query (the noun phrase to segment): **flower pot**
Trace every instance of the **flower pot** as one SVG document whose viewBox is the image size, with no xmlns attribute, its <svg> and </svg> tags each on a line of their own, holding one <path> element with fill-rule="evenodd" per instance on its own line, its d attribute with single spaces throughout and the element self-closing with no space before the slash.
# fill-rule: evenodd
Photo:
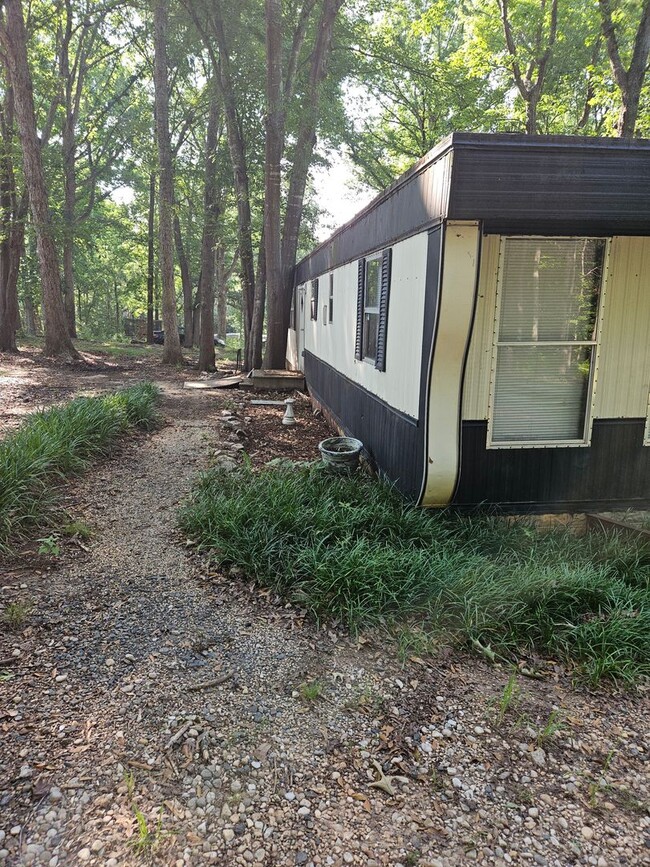
<svg viewBox="0 0 650 867">
<path fill-rule="evenodd" d="M 350 437 L 329 437 L 320 442 L 319 449 L 323 461 L 327 467 L 336 472 L 352 472 L 357 468 L 359 461 L 359 456 L 363 446 L 362 442 L 357 439 Z"/>
</svg>

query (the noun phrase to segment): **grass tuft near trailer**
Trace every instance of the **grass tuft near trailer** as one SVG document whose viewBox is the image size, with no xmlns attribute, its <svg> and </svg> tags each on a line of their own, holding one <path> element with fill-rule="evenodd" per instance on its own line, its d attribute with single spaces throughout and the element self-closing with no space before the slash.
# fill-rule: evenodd
<svg viewBox="0 0 650 867">
<path fill-rule="evenodd" d="M 337 478 L 317 467 L 298 470 L 270 468 L 258 474 L 246 469 L 231 474 L 212 470 L 203 477 L 180 515 L 180 527 L 220 566 L 237 565 L 245 574 L 301 606 L 318 620 L 336 620 L 352 628 L 399 629 L 405 621 L 418 624 L 418 630 L 436 639 L 483 652 L 513 664 L 537 652 L 562 658 L 592 682 L 607 678 L 629 684 L 650 673 L 650 550 L 615 537 L 593 536 L 581 539 L 559 530 L 542 535 L 523 523 L 510 525 L 495 517 L 462 517 L 420 510 L 408 505 L 393 486 L 359 475 Z"/>
</svg>

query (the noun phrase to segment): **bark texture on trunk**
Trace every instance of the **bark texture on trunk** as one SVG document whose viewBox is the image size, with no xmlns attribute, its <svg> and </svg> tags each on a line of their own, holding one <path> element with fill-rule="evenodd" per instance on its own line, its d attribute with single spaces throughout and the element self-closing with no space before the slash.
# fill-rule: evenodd
<svg viewBox="0 0 650 867">
<path fill-rule="evenodd" d="M 199 370 L 210 371 L 215 369 L 214 337 L 214 294 L 215 272 L 215 250 L 220 212 L 217 187 L 217 154 L 219 119 L 219 103 L 214 91 L 211 96 L 206 138 L 205 158 L 204 205 L 204 220 L 201 250 L 201 270 L 199 282 L 200 313 Z"/>
<path fill-rule="evenodd" d="M 627 138 L 634 137 L 638 116 L 641 94 L 647 69 L 650 52 L 650 0 L 643 2 L 640 21 L 635 36 L 631 61 L 627 71 L 623 65 L 610 0 L 599 0 L 602 30 L 605 40 L 613 76 L 621 94 L 621 107 L 616 127 L 620 137 Z"/>
<path fill-rule="evenodd" d="M 269 289 L 267 308 L 267 340 L 264 365 L 268 369 L 284 368 L 291 302 L 293 274 L 297 253 L 299 232 L 302 215 L 306 183 L 316 141 L 316 133 L 322 86 L 327 74 L 327 66 L 331 51 L 332 36 L 337 14 L 343 4 L 343 0 L 323 0 L 323 4 L 314 47 L 312 54 L 307 93 L 295 147 L 283 226 L 281 251 L 282 275 L 278 291 L 272 293 Z"/>
<path fill-rule="evenodd" d="M 147 274 L 147 334 L 146 339 L 148 344 L 153 344 L 154 318 L 154 290 L 155 268 L 155 205 L 156 177 L 155 172 L 151 172 L 149 180 L 148 232 L 147 239 L 148 251 Z"/>
<path fill-rule="evenodd" d="M 17 288 L 20 263 L 23 251 L 24 231 L 24 222 L 27 206 L 27 199 L 25 195 L 18 205 L 12 154 L 14 123 L 14 108 L 12 87 L 7 87 L 4 101 L 0 109 L 0 231 L 2 240 L 0 242 L 0 351 L 17 352 L 16 333 L 19 323 Z"/>
<path fill-rule="evenodd" d="M 45 354 L 62 356 L 74 359 L 80 358 L 68 334 L 61 291 L 59 266 L 57 252 L 53 237 L 46 187 L 37 132 L 31 78 L 27 56 L 25 28 L 20 0 L 5 0 L 4 7 L 7 21 L 0 28 L 0 37 L 14 94 L 16 117 L 23 157 L 23 167 L 36 236 L 43 297 L 43 306 L 45 322 Z"/>
<path fill-rule="evenodd" d="M 193 292 L 189 264 L 185 251 L 185 246 L 183 240 L 180 223 L 176 207 L 175 206 L 173 221 L 174 234 L 176 250 L 181 276 L 181 280 L 183 299 L 183 315 L 184 333 L 183 346 L 190 349 L 193 345 Z"/>
<path fill-rule="evenodd" d="M 168 24 L 168 0 L 154 0 L 154 78 L 156 127 L 160 173 L 159 186 L 159 255 L 162 285 L 162 308 L 165 337 L 162 361 L 167 364 L 177 364 L 183 361 L 179 337 L 174 278 L 173 194 L 173 170 L 169 126 L 169 97 L 167 71 L 167 54 L 166 47 Z"/>
<path fill-rule="evenodd" d="M 268 292 L 269 306 L 269 333 L 280 327 L 277 315 L 281 306 L 282 292 L 281 222 L 281 161 L 284 148 L 284 107 L 282 85 L 282 49 L 283 37 L 281 0 L 266 0 L 266 102 L 267 108 L 265 146 L 265 179 L 264 234 L 262 245 L 265 251 L 265 281 L 258 275 L 259 284 L 258 289 L 260 296 Z M 255 337 L 259 334 L 259 360 L 261 364 L 261 342 L 263 322 L 264 304 L 256 291 L 253 320 Z M 275 362 L 279 361 L 279 352 L 275 350 L 275 340 L 274 348 L 267 356 Z M 268 366 L 285 368 L 284 356 L 281 363 Z M 256 352 L 254 367 L 259 365 Z"/>
</svg>

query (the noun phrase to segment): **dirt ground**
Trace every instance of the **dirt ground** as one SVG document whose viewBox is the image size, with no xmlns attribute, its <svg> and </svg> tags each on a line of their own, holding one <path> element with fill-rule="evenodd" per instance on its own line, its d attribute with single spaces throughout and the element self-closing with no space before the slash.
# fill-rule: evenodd
<svg viewBox="0 0 650 867">
<path fill-rule="evenodd" d="M 650 864 L 647 690 L 630 695 L 605 686 L 594 693 L 572 683 L 568 673 L 551 660 L 544 680 L 519 679 L 511 699 L 503 692 L 511 672 L 448 649 L 424 658 L 417 647 L 374 633 L 353 639 L 332 623 L 319 628 L 300 612 L 235 574 L 222 574 L 194 552 L 176 530 L 175 513 L 197 474 L 215 461 L 237 461 L 244 450 L 258 466 L 277 456 L 313 459 L 327 428 L 304 397 L 296 396 L 297 426 L 283 429 L 279 407 L 251 407 L 249 391 L 184 391 L 183 381 L 197 376 L 190 368 L 165 370 L 155 360 L 94 358 L 91 367 L 52 364 L 31 351 L 18 357 L 0 356 L 0 436 L 35 408 L 147 378 L 160 384 L 165 425 L 152 434 L 136 436 L 115 456 L 66 488 L 63 502 L 71 517 L 90 526 L 92 537 L 61 542 L 59 555 L 38 553 L 34 544 L 0 563 L 0 608 L 21 602 L 29 612 L 21 624 L 0 633 L 0 865 L 254 865 L 464 865 L 468 864 L 613 865 Z"/>
</svg>

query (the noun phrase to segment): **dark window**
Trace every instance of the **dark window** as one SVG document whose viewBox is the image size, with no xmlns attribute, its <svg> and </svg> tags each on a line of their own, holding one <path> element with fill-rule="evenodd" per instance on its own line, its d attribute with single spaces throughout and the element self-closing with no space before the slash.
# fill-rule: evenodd
<svg viewBox="0 0 650 867">
<path fill-rule="evenodd" d="M 355 353 L 357 359 L 372 362 L 377 369 L 385 370 L 386 335 L 387 327 L 388 304 L 391 274 L 391 250 L 387 249 L 359 261 L 358 272 L 357 327 Z"/>
<path fill-rule="evenodd" d="M 316 279 L 311 281 L 311 320 L 317 321 L 318 316 L 318 303 L 319 281 L 320 280 Z"/>
<path fill-rule="evenodd" d="M 329 323 L 331 324 L 333 321 L 334 297 L 334 275 L 332 272 L 329 277 Z"/>
</svg>

